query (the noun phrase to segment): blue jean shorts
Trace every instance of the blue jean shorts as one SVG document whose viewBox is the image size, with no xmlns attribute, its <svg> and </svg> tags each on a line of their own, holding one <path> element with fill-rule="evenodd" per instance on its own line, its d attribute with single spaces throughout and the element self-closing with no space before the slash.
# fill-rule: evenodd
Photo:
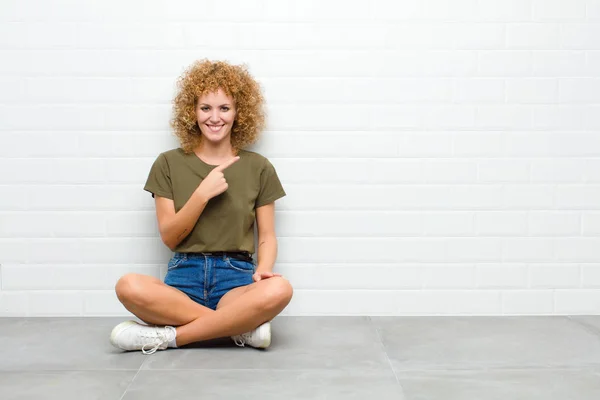
<svg viewBox="0 0 600 400">
<path fill-rule="evenodd" d="M 168 270 L 164 282 L 168 285 L 180 290 L 194 301 L 204 306 L 215 310 L 220 299 L 229 291 L 235 288 L 248 285 L 253 283 L 252 277 L 256 268 L 254 262 L 236 259 L 225 255 L 205 255 L 201 253 L 175 253 L 168 264 Z"/>
</svg>

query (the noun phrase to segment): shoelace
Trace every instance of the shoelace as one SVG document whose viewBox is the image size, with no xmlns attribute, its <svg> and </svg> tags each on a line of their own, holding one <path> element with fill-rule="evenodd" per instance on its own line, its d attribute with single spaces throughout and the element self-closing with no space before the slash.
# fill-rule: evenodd
<svg viewBox="0 0 600 400">
<path fill-rule="evenodd" d="M 234 342 L 237 346 L 241 347 L 245 347 L 246 342 L 249 338 L 251 334 L 252 333 L 245 333 L 234 337 Z"/>
<path fill-rule="evenodd" d="M 148 350 L 146 350 L 147 345 L 148 346 L 152 344 L 147 344 L 143 345 L 142 350 L 142 354 L 149 355 L 155 353 L 163 344 L 170 342 L 166 333 L 168 329 L 164 328 L 164 332 L 160 332 L 159 328 L 155 328 L 157 329 L 152 334 L 146 333 L 142 333 L 142 337 L 152 339 L 157 339 L 158 341 Z"/>
</svg>

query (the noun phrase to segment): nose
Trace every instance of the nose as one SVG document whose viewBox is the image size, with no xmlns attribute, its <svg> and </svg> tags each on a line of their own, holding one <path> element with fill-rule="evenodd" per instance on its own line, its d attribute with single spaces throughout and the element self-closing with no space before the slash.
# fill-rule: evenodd
<svg viewBox="0 0 600 400">
<path fill-rule="evenodd" d="M 215 108 L 215 109 L 212 110 L 210 117 L 210 122 L 214 123 L 218 123 L 220 121 L 219 110 Z"/>
</svg>

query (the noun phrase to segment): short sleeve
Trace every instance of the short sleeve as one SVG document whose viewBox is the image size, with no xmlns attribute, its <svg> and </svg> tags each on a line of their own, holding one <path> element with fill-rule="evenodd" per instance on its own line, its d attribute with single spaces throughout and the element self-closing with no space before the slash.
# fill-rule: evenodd
<svg viewBox="0 0 600 400">
<path fill-rule="evenodd" d="M 265 163 L 260 176 L 260 190 L 255 203 L 255 208 L 257 208 L 270 203 L 286 195 L 275 169 L 273 165 L 265 158 Z"/>
<path fill-rule="evenodd" d="M 152 193 L 152 197 L 156 195 L 167 198 L 172 199 L 174 198 L 173 193 L 169 166 L 166 158 L 164 154 L 160 154 L 155 161 L 152 166 L 144 188 L 148 192 Z"/>
</svg>

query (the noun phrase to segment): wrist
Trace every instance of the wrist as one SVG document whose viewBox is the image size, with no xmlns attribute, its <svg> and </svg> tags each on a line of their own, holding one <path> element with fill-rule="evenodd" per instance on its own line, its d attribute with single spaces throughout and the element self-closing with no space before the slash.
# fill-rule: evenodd
<svg viewBox="0 0 600 400">
<path fill-rule="evenodd" d="M 197 188 L 194 192 L 194 196 L 199 199 L 202 203 L 207 203 L 209 199 L 208 196 L 205 195 L 204 192 L 198 189 Z"/>
</svg>

